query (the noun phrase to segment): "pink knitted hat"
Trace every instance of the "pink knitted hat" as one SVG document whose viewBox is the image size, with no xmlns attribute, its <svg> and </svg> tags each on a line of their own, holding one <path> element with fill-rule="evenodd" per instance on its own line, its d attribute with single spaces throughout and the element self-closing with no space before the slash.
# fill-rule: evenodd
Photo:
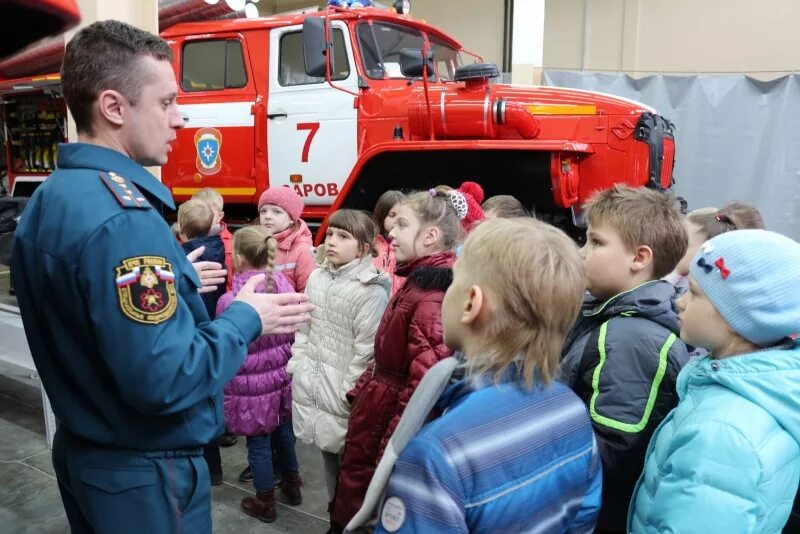
<svg viewBox="0 0 800 534">
<path fill-rule="evenodd" d="M 266 204 L 273 204 L 278 206 L 285 210 L 292 220 L 295 221 L 300 218 L 303 210 L 304 204 L 302 199 L 293 188 L 286 186 L 274 187 L 269 188 L 262 193 L 258 203 L 258 211 Z"/>
</svg>

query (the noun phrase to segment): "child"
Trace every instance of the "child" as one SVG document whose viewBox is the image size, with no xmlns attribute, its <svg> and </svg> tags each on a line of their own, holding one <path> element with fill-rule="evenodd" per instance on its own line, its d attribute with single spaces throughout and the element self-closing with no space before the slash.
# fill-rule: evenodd
<svg viewBox="0 0 800 534">
<path fill-rule="evenodd" d="M 278 243 L 278 253 L 276 269 L 284 274 L 297 292 L 303 292 L 308 278 L 316 267 L 311 251 L 312 245 L 312 235 L 306 223 L 300 218 L 304 206 L 302 198 L 290 187 L 271 187 L 262 194 L 259 200 L 258 207 L 261 225 L 265 226 L 274 236 Z"/>
<path fill-rule="evenodd" d="M 206 202 L 211 208 L 214 214 L 214 220 L 212 226 L 211 233 L 219 235 L 224 245 L 225 253 L 225 265 L 228 272 L 226 283 L 226 290 L 230 291 L 232 287 L 233 281 L 232 242 L 232 235 L 228 229 L 226 224 L 223 220 L 224 216 L 224 200 L 221 194 L 214 188 L 206 187 L 196 192 L 191 198 Z"/>
<path fill-rule="evenodd" d="M 642 469 L 646 447 L 653 432 L 660 422 L 677 403 L 675 384 L 678 372 L 688 359 L 687 347 L 677 338 L 679 330 L 674 286 L 659 279 L 673 270 L 687 247 L 687 238 L 682 216 L 672 196 L 645 188 L 636 189 L 620 185 L 594 194 L 585 208 L 588 218 L 587 242 L 583 249 L 589 295 L 585 300 L 582 313 L 567 338 L 562 365 L 563 381 L 575 391 L 589 407 L 603 464 L 603 495 L 597 532 L 623 532 L 626 525 L 627 511 L 634 485 Z"/>
<path fill-rule="evenodd" d="M 668 415 L 651 442 L 643 472 L 634 494 L 628 526 L 633 533 L 690 532 L 717 532 L 778 533 L 787 521 L 800 477 L 800 415 L 797 404 L 797 392 L 800 388 L 800 344 L 789 338 L 800 326 L 800 300 L 796 289 L 800 286 L 800 245 L 785 236 L 762 230 L 740 230 L 715 237 L 701 247 L 690 265 L 690 291 L 680 299 L 681 338 L 688 343 L 706 348 L 710 356 L 693 360 L 683 370 L 678 379 L 679 406 Z"/>
<path fill-rule="evenodd" d="M 391 300 L 381 320 L 375 339 L 375 360 L 361 376 L 353 390 L 347 394 L 352 405 L 336 492 L 331 508 L 331 531 L 340 532 L 360 507 L 371 477 L 384 448 L 417 384 L 428 369 L 438 361 L 451 355 L 452 351 L 443 343 L 441 321 L 441 303 L 445 292 L 451 281 L 454 256 L 452 251 L 462 232 L 457 205 L 466 218 L 466 201 L 461 193 L 448 187 L 441 186 L 428 191 L 416 193 L 403 200 L 398 209 L 396 225 L 390 233 L 398 264 L 396 272 L 407 279 Z"/>
<path fill-rule="evenodd" d="M 591 424 L 584 404 L 568 387 L 551 381 L 557 370 L 563 341 L 579 309 L 586 281 L 577 247 L 562 231 L 535 220 L 492 220 L 478 226 L 466 241 L 464 250 L 453 268 L 454 278 L 442 305 L 444 336 L 448 346 L 461 350 L 467 366 L 467 377 L 447 384 L 448 372 L 435 384 L 431 381 L 448 362 L 437 364 L 424 378 L 413 397 L 374 477 L 379 481 L 404 429 L 412 433 L 435 405 L 435 412 L 444 414 L 427 424 L 403 449 L 390 478 L 376 532 L 590 532 L 594 527 L 600 504 L 602 473 Z M 424 406 L 418 404 L 423 397 L 430 399 Z M 436 403 L 436 393 L 445 389 Z M 418 423 L 406 426 L 413 417 Z"/>
<path fill-rule="evenodd" d="M 225 265 L 227 272 L 225 291 L 231 291 L 233 284 L 233 273 L 234 275 L 232 256 L 232 235 L 228 229 L 226 224 L 223 220 L 224 216 L 224 200 L 221 194 L 214 188 L 206 187 L 198 191 L 192 196 L 192 200 L 199 200 L 207 203 L 212 210 L 214 217 L 210 234 L 213 235 L 219 235 L 224 246 L 225 256 Z M 238 441 L 238 437 L 227 429 L 225 431 L 218 441 L 219 446 L 228 447 L 235 445 Z"/>
<path fill-rule="evenodd" d="M 179 206 L 177 215 L 179 236 L 183 249 L 187 254 L 201 247 L 206 247 L 199 260 L 216 262 L 223 266 L 225 262 L 225 254 L 224 245 L 220 235 L 211 233 L 214 219 L 213 209 L 205 202 L 200 200 L 189 200 Z M 225 287 L 220 287 L 215 291 L 201 294 L 204 303 L 210 319 L 215 317 L 217 300 L 225 293 Z"/>
<path fill-rule="evenodd" d="M 214 217 L 212 209 L 206 202 L 197 199 L 187 201 L 179 206 L 177 216 L 178 237 L 182 244 L 182 248 L 187 254 L 201 247 L 206 248 L 198 260 L 202 261 L 211 261 L 223 264 L 225 260 L 224 245 L 219 235 L 211 235 Z M 223 471 L 219 446 L 227 432 L 204 447 L 204 457 L 208 466 L 212 485 L 220 485 L 223 480 Z M 220 286 L 215 291 L 200 294 L 210 319 L 215 318 L 217 301 L 225 293 L 225 288 Z"/>
<path fill-rule="evenodd" d="M 392 283 L 391 293 L 393 297 L 405 279 L 395 274 L 396 259 L 389 235 L 395 225 L 399 203 L 406 197 L 401 191 L 389 190 L 382 194 L 375 205 L 372 216 L 375 227 L 378 231 L 375 241 L 376 255 L 373 260 L 374 265 L 389 275 Z"/>
<path fill-rule="evenodd" d="M 511 218 L 530 217 L 529 212 L 525 209 L 520 201 L 511 195 L 496 195 L 488 199 L 481 205 L 487 219 L 500 218 Z"/>
<path fill-rule="evenodd" d="M 721 209 L 709 208 L 698 209 L 688 214 L 685 221 L 689 238 L 688 247 L 686 252 L 675 270 L 676 274 L 682 277 L 688 277 L 691 261 L 702 243 L 720 234 L 734 230 L 749 229 L 766 229 L 764 222 L 759 211 L 754 207 L 739 203 L 731 203 Z"/>
<path fill-rule="evenodd" d="M 288 368 L 293 380 L 292 402 L 292 418 L 296 437 L 321 449 L 324 462 L 328 500 L 333 498 L 350 409 L 346 396 L 373 358 L 375 333 L 388 301 L 391 282 L 388 276 L 371 264 L 375 229 L 369 215 L 359 211 L 346 209 L 337 211 L 330 217 L 324 245 L 319 249 L 323 258 L 319 269 L 312 273 L 306 286 L 306 294 L 315 306 L 310 323 L 306 323 L 297 333 Z"/>
<path fill-rule="evenodd" d="M 302 504 L 298 463 L 294 445 L 291 419 L 291 380 L 285 368 L 291 355 L 292 335 L 259 336 L 249 347 L 247 358 L 237 375 L 224 389 L 225 418 L 232 433 L 245 435 L 249 462 L 256 491 L 256 497 L 245 497 L 241 502 L 241 508 L 247 514 L 269 523 L 276 520 L 272 450 L 276 450 L 282 477 L 281 490 L 290 505 Z M 277 253 L 277 244 L 267 229 L 260 226 L 248 226 L 235 233 L 233 243 L 235 273 L 233 290 L 226 293 L 218 302 L 217 311 L 220 315 L 234 300 L 237 293 L 252 276 L 267 272 L 265 283 L 257 288 L 260 293 L 292 293 L 292 287 L 281 273 L 274 270 Z"/>
</svg>

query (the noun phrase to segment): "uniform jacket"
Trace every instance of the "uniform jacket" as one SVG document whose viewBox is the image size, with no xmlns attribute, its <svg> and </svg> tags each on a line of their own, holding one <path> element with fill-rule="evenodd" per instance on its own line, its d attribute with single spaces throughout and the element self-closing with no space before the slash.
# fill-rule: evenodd
<svg viewBox="0 0 800 534">
<path fill-rule="evenodd" d="M 286 369 L 286 365 L 291 355 L 291 348 L 294 335 L 262 335 L 249 345 L 247 357 L 235 377 L 224 388 L 224 407 L 226 424 L 229 431 L 236 434 L 251 436 L 270 433 L 291 418 L 291 381 Z M 234 301 L 235 297 L 248 280 L 263 271 L 250 271 L 235 275 L 233 290 L 224 294 L 217 305 L 217 313 L 221 315 Z M 273 278 L 273 293 L 289 293 L 294 291 L 288 281 L 281 273 L 276 272 Z M 266 293 L 265 283 L 261 283 L 255 290 L 260 293 Z"/>
<path fill-rule="evenodd" d="M 408 278 L 391 300 L 381 320 L 375 339 L 375 361 L 361 376 L 355 387 L 347 396 L 353 400 L 336 494 L 331 518 L 336 525 L 345 526 L 360 507 L 373 472 L 415 388 L 427 370 L 440 360 L 451 355 L 452 351 L 444 344 L 441 320 L 441 306 L 444 294 L 452 279 L 453 254 L 448 252 L 424 257 L 414 262 L 398 266 L 397 273 Z"/>
<path fill-rule="evenodd" d="M 119 152 L 94 145 L 71 143 L 59 145 L 57 169 L 36 191 L 26 209 L 16 233 L 13 273 L 25 330 L 36 366 L 58 421 L 72 433 L 93 443 L 137 450 L 165 450 L 204 446 L 223 431 L 222 388 L 237 372 L 245 358 L 248 344 L 258 336 L 262 327 L 257 313 L 246 304 L 235 302 L 219 317 L 211 322 L 198 292 L 200 280 L 159 212 L 163 206 L 175 209 L 169 191 L 142 167 Z"/>
<path fill-rule="evenodd" d="M 426 532 L 447 533 L 516 532 L 593 533 L 600 506 L 602 470 L 590 420 L 583 402 L 569 388 L 557 382 L 549 386 L 537 385 L 529 389 L 513 365 L 498 381 L 487 375 L 462 378 L 445 389 L 433 410 L 442 415 L 424 426 L 400 453 L 385 491 L 383 508 L 378 516 L 376 533 L 392 532 L 409 533 Z M 428 373 L 416 391 L 403 417 L 403 423 L 412 418 L 417 399 L 426 395 L 425 388 L 441 389 L 428 380 L 445 362 L 441 362 Z M 406 511 L 401 519 L 392 512 L 401 507 Z M 393 436 L 386 454 L 390 455 L 396 441 Z M 395 435 L 399 438 L 405 427 L 401 425 Z"/>
<path fill-rule="evenodd" d="M 226 255 L 223 242 L 220 235 L 210 235 L 205 237 L 201 237 L 185 242 L 181 245 L 185 253 L 189 253 L 201 247 L 205 247 L 205 250 L 198 260 L 215 262 L 224 265 Z M 216 291 L 200 294 L 210 318 L 216 317 L 217 302 L 221 296 L 225 293 L 225 286 L 219 286 Z"/>
<path fill-rule="evenodd" d="M 299 218 L 295 224 L 275 235 L 278 245 L 278 252 L 276 268 L 284 274 L 296 291 L 302 293 L 305 289 L 306 284 L 309 277 L 316 267 L 312 253 L 312 235 L 306 223 Z"/>
<path fill-rule="evenodd" d="M 659 427 L 648 448 L 644 472 L 637 485 L 630 511 L 629 530 L 635 533 L 779 533 L 787 522 L 800 478 L 800 411 L 797 406 L 800 393 L 800 345 L 789 346 L 717 360 L 706 357 L 692 360 L 680 374 L 677 385 L 680 402 Z"/>
<path fill-rule="evenodd" d="M 396 265 L 396 259 L 394 251 L 391 245 L 391 241 L 379 233 L 375 240 L 375 247 L 378 255 L 373 258 L 373 262 L 376 267 L 389 275 L 391 280 L 391 295 L 393 296 L 404 282 L 405 278 L 397 275 L 395 271 Z"/>
<path fill-rule="evenodd" d="M 388 302 L 391 282 L 386 274 L 378 271 L 372 264 L 370 257 L 355 260 L 339 268 L 335 268 L 326 260 L 310 277 L 305 291 L 314 307 L 311 322 L 302 326 L 297 334 L 288 369 L 293 378 L 293 426 L 297 438 L 330 453 L 339 453 L 343 447 L 350 407 L 346 396 L 373 358 L 376 330 Z"/>
<path fill-rule="evenodd" d="M 677 403 L 675 388 L 678 373 L 688 359 L 687 348 L 679 338 L 674 286 L 664 281 L 652 281 L 602 302 L 587 297 L 580 317 L 568 336 L 561 367 L 562 379 L 587 404 L 594 427 L 603 464 L 603 503 L 598 524 L 599 528 L 621 530 L 625 528 L 628 507 L 634 486 L 642 470 L 647 445 L 657 426 Z"/>
</svg>

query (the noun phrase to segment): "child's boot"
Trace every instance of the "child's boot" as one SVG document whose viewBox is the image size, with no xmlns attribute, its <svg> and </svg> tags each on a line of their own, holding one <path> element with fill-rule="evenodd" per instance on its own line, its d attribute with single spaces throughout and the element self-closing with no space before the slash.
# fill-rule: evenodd
<svg viewBox="0 0 800 534">
<path fill-rule="evenodd" d="M 282 483 L 280 488 L 288 504 L 295 506 L 302 504 L 302 497 L 301 490 L 302 480 L 298 472 L 286 474 L 283 478 Z"/>
<path fill-rule="evenodd" d="M 241 500 L 241 508 L 246 514 L 254 517 L 262 521 L 269 523 L 276 521 L 277 517 L 275 497 L 274 489 L 264 492 L 257 492 L 255 497 L 248 496 Z"/>
</svg>

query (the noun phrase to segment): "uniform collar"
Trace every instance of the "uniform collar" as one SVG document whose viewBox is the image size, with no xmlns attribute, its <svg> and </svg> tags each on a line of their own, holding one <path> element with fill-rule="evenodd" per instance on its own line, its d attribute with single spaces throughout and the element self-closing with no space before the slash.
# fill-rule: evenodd
<svg viewBox="0 0 800 534">
<path fill-rule="evenodd" d="M 129 180 L 155 197 L 167 207 L 174 210 L 175 205 L 169 190 L 142 166 L 122 153 L 105 147 L 91 144 L 76 142 L 72 143 L 58 144 L 57 168 L 79 168 L 96 169 L 102 171 L 111 171 Z"/>
</svg>

